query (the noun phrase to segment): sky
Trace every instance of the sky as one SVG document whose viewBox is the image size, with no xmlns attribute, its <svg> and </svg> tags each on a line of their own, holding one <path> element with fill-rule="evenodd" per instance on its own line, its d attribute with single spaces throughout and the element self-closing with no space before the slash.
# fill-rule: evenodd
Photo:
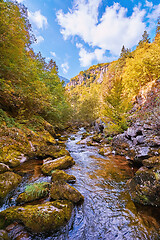
<svg viewBox="0 0 160 240">
<path fill-rule="evenodd" d="M 41 52 L 43 57 L 48 61 L 52 58 L 58 66 L 59 71 L 59 75 L 69 79 L 77 75 L 79 72 L 87 69 L 94 64 L 109 62 L 118 59 L 123 45 L 127 48 L 133 50 L 138 43 L 142 39 L 142 35 L 146 29 L 152 41 L 153 37 L 154 39 L 158 16 L 160 16 L 160 5 L 159 0 L 154 0 L 150 1 L 146 0 L 122 0 L 118 1 L 106 0 L 26 0 L 18 0 L 18 2 L 24 4 L 28 10 L 28 15 L 35 37 L 36 35 L 37 42 L 32 45 L 32 47 L 36 53 Z"/>
</svg>

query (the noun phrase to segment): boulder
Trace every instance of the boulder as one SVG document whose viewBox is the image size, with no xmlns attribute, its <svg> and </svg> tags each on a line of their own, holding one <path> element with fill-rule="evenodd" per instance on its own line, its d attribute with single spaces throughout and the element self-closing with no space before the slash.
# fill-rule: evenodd
<svg viewBox="0 0 160 240">
<path fill-rule="evenodd" d="M 64 156 L 59 158 L 52 160 L 54 159 L 48 158 L 46 161 L 45 159 L 41 168 L 42 172 L 47 175 L 51 175 L 53 170 L 58 169 L 63 170 L 61 169 L 66 169 L 70 167 L 75 164 L 75 162 L 71 156 Z"/>
<path fill-rule="evenodd" d="M 19 203 L 24 203 L 33 201 L 39 199 L 43 198 L 49 195 L 50 183 L 46 182 L 41 182 L 43 183 L 35 183 L 27 186 L 25 190 L 26 191 L 22 193 L 18 196 L 17 201 Z"/>
<path fill-rule="evenodd" d="M 63 180 L 69 183 L 74 183 L 76 181 L 76 177 L 72 175 L 70 175 L 66 173 L 62 170 L 56 170 L 52 171 L 52 179 L 51 177 L 52 181 L 53 182 L 59 180 Z"/>
<path fill-rule="evenodd" d="M 2 173 L 11 171 L 11 170 L 8 165 L 4 164 L 5 163 L 0 163 L 0 175 Z"/>
<path fill-rule="evenodd" d="M 138 170 L 133 178 L 128 181 L 128 185 L 130 190 L 131 196 L 134 201 L 144 205 L 160 206 L 160 166 L 158 166 L 151 169 L 145 168 L 147 167 L 142 167 Z"/>
<path fill-rule="evenodd" d="M 145 167 L 150 168 L 157 166 L 160 166 L 160 156 L 153 156 L 153 157 L 143 160 L 143 162 L 142 162 Z"/>
<path fill-rule="evenodd" d="M 1 174 L 0 175 L 0 197 L 1 199 L 5 198 L 8 193 L 13 189 L 18 186 L 18 185 L 21 181 L 22 178 L 19 175 L 12 172 L 6 172 Z"/>
<path fill-rule="evenodd" d="M 102 147 L 104 148 L 100 148 L 98 152 L 100 154 L 103 156 L 107 156 L 107 155 L 111 154 L 111 148 L 109 147 Z"/>
<path fill-rule="evenodd" d="M 0 228 L 4 228 L 10 224 L 15 221 L 23 223 L 27 228 L 33 232 L 38 232 L 36 233 L 50 231 L 59 229 L 62 226 L 66 224 L 69 220 L 70 219 L 73 207 L 72 203 L 68 201 L 55 201 L 53 202 L 47 202 L 42 204 L 34 205 L 29 205 L 22 207 L 11 207 L 1 212 L 0 213 Z"/>
<path fill-rule="evenodd" d="M 4 230 L 0 230 L 0 240 L 9 240 L 9 238 L 8 233 Z"/>
<path fill-rule="evenodd" d="M 51 199 L 56 200 L 68 200 L 74 203 L 77 203 L 83 201 L 84 199 L 83 195 L 77 190 L 68 184 L 64 181 L 56 181 L 53 183 L 52 184 L 50 192 L 50 195 Z"/>
</svg>

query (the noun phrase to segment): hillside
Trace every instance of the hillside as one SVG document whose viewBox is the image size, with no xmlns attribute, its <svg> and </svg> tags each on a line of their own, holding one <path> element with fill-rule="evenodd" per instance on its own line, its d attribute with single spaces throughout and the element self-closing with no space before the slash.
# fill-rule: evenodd
<svg viewBox="0 0 160 240">
<path fill-rule="evenodd" d="M 104 122 L 106 126 L 106 132 L 114 133 L 123 132 L 127 127 L 131 118 L 131 111 L 133 114 L 135 107 L 136 99 L 142 92 L 149 91 L 150 87 L 150 83 L 154 82 L 160 78 L 160 41 L 159 26 L 157 26 L 157 33 L 155 38 L 152 43 L 147 39 L 142 39 L 136 49 L 132 52 L 124 47 L 122 49 L 120 56 L 118 60 L 110 63 L 105 63 L 92 66 L 87 70 L 79 73 L 76 77 L 72 78 L 66 88 L 68 90 L 69 100 L 75 111 L 74 119 L 87 123 L 93 123 L 96 119 L 101 118 Z M 143 103 L 139 101 L 139 109 L 140 109 Z M 155 101 L 159 104 L 157 97 L 154 101 Z"/>
</svg>

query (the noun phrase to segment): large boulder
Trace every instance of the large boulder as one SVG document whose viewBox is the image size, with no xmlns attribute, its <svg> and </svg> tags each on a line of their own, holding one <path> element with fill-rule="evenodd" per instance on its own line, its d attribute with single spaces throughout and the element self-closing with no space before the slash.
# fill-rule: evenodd
<svg viewBox="0 0 160 240">
<path fill-rule="evenodd" d="M 49 158 L 43 161 L 43 164 L 41 168 L 42 172 L 46 175 L 51 175 L 53 170 L 58 169 L 63 170 L 61 169 L 66 169 L 70 167 L 75 164 L 75 162 L 71 156 L 64 156 L 59 158 L 52 160 L 54 159 Z"/>
<path fill-rule="evenodd" d="M 12 172 L 7 172 L 0 174 L 0 199 L 1 199 L 5 198 L 8 193 L 13 189 L 18 186 L 18 185 L 21 181 L 21 176 L 19 176 L 19 175 Z"/>
<path fill-rule="evenodd" d="M 39 199 L 43 198 L 47 196 L 48 196 L 50 187 L 50 183 L 46 182 L 41 182 L 43 183 L 35 183 L 27 186 L 25 190 L 26 191 L 22 193 L 18 196 L 17 201 L 19 203 L 24 203 L 33 201 Z"/>
<path fill-rule="evenodd" d="M 69 183 L 74 183 L 76 181 L 76 177 L 72 175 L 67 174 L 67 173 L 62 170 L 53 170 L 52 173 L 52 179 L 51 177 L 52 181 L 53 182 L 59 180 L 57 181 L 62 180 L 63 180 Z"/>
<path fill-rule="evenodd" d="M 146 205 L 160 206 L 160 166 L 158 166 L 151 169 L 145 168 L 147 167 L 142 167 L 138 170 L 133 178 L 128 181 L 128 184 L 130 191 L 132 199 L 136 202 Z"/>
<path fill-rule="evenodd" d="M 50 197 L 54 200 L 68 200 L 74 203 L 77 203 L 83 201 L 84 199 L 83 195 L 77 190 L 65 182 L 63 181 L 56 181 L 53 183 L 52 184 L 50 192 Z"/>
<path fill-rule="evenodd" d="M 20 222 L 21 222 L 28 228 L 33 232 L 45 232 L 49 231 L 56 230 L 65 224 L 66 224 L 69 219 L 70 219 L 73 207 L 72 203 L 68 201 L 55 201 L 53 202 L 47 202 L 43 204 L 35 205 L 29 205 L 22 207 L 11 207 L 1 212 L 0 213 L 0 228 L 4 228 L 10 224 L 15 221 Z"/>
</svg>

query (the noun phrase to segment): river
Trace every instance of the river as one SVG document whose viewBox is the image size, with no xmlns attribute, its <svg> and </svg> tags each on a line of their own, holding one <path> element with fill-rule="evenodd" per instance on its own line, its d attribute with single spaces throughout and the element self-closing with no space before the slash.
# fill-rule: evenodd
<svg viewBox="0 0 160 240">
<path fill-rule="evenodd" d="M 71 140 L 71 138 L 67 141 L 66 146 L 71 155 L 74 159 L 76 163 L 72 168 L 66 170 L 66 172 L 75 176 L 77 180 L 73 186 L 83 194 L 85 199 L 83 204 L 75 207 L 71 219 L 67 225 L 59 231 L 48 235 L 44 234 L 38 235 L 32 235 L 27 239 L 68 240 L 96 240 L 100 239 L 105 240 L 156 240 L 160 239 L 160 211 L 156 208 L 145 206 L 135 205 L 131 199 L 126 184 L 127 180 L 133 176 L 134 170 L 124 158 L 119 156 L 110 155 L 106 157 L 99 156 L 97 147 L 89 146 L 85 144 L 75 144 L 81 140 L 84 129 L 82 129 L 76 134 L 70 136 L 75 138 L 75 140 Z M 35 165 L 35 170 L 32 176 L 37 181 L 50 181 L 50 177 L 43 177 L 39 171 L 39 165 Z M 2 206 L 1 210 L 9 206 L 13 205 L 16 198 L 16 194 Z M 24 187 L 28 180 L 25 180 L 18 189 L 19 193 Z M 39 175 L 38 179 L 35 177 Z"/>
</svg>

